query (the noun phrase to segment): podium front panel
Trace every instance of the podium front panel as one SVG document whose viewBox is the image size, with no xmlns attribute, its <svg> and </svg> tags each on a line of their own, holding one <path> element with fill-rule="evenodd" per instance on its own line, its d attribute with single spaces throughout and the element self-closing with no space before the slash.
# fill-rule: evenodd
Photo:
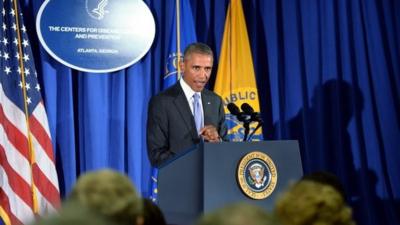
<svg viewBox="0 0 400 225">
<path fill-rule="evenodd" d="M 242 201 L 261 206 L 268 210 L 272 209 L 276 198 L 288 185 L 292 181 L 298 180 L 303 175 L 299 150 L 297 141 L 270 141 L 266 142 L 240 142 L 206 143 L 204 146 L 204 164 L 203 168 L 204 172 L 203 192 L 204 190 L 203 209 L 205 213 L 221 207 L 227 204 Z M 266 199 L 258 200 L 251 199 L 244 194 L 240 188 L 237 181 L 237 168 L 240 161 L 246 154 L 254 151 L 263 152 L 269 156 L 275 164 L 277 173 L 277 183 L 274 190 Z"/>
<path fill-rule="evenodd" d="M 242 201 L 258 205 L 268 210 L 272 209 L 276 198 L 288 185 L 292 181 L 298 180 L 302 175 L 302 169 L 299 149 L 297 141 L 265 141 L 261 142 L 237 142 L 205 143 L 188 150 L 161 166 L 159 170 L 158 183 L 158 203 L 166 218 L 168 224 L 191 224 L 202 214 L 224 206 L 230 203 Z M 277 177 L 275 189 L 267 198 L 260 200 L 255 200 L 248 197 L 243 193 L 238 184 L 237 179 L 237 168 L 240 161 L 245 155 L 255 151 L 262 152 L 268 156 L 274 164 L 277 173 Z"/>
<path fill-rule="evenodd" d="M 203 151 L 196 146 L 192 149 L 187 150 L 186 152 L 169 162 L 164 166 L 159 168 L 158 183 L 158 204 L 163 212 L 168 224 L 191 224 L 196 219 L 203 210 L 203 176 L 202 172 L 203 162 Z"/>
</svg>

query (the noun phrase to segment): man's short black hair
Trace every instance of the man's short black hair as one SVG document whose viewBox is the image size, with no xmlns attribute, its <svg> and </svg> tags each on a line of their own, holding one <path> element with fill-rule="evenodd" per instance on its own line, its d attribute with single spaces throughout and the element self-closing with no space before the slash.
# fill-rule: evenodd
<svg viewBox="0 0 400 225">
<path fill-rule="evenodd" d="M 196 53 L 200 54 L 209 55 L 213 58 L 213 52 L 209 46 L 203 43 L 197 42 L 198 43 L 193 43 L 187 46 L 184 52 L 184 60 L 188 58 L 192 53 Z"/>
</svg>

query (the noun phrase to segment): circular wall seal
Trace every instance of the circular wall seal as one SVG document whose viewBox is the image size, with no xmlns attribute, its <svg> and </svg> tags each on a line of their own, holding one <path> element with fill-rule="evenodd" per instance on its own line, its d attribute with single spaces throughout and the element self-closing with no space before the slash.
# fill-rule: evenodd
<svg viewBox="0 0 400 225">
<path fill-rule="evenodd" d="M 276 186 L 277 182 L 277 172 L 276 167 L 274 163 L 270 157 L 266 154 L 262 152 L 257 151 L 253 151 L 245 155 L 240 161 L 237 168 L 237 178 L 240 189 L 249 197 L 253 199 L 264 199 L 268 197 L 274 190 Z"/>
<path fill-rule="evenodd" d="M 108 73 L 124 69 L 139 61 L 150 49 L 154 40 L 156 29 L 154 18 L 149 6 L 143 1 L 131 0 L 119 0 L 115 1 L 107 0 L 70 0 L 66 1 L 54 0 L 45 0 L 40 8 L 36 20 L 36 28 L 39 40 L 43 47 L 54 59 L 68 67 L 85 72 L 98 73 Z"/>
</svg>

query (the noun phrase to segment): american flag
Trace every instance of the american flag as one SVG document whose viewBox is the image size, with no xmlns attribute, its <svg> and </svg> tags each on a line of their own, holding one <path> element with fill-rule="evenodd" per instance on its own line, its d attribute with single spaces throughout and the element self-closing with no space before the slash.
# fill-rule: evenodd
<svg viewBox="0 0 400 225">
<path fill-rule="evenodd" d="M 0 76 L 1 80 L 0 93 L 0 199 L 0 215 L 5 224 L 25 224 L 31 222 L 36 217 L 56 210 L 60 203 L 58 180 L 55 166 L 50 133 L 46 114 L 40 92 L 38 81 L 26 28 L 23 24 L 23 17 L 17 0 L 1 0 L 0 53 Z"/>
</svg>

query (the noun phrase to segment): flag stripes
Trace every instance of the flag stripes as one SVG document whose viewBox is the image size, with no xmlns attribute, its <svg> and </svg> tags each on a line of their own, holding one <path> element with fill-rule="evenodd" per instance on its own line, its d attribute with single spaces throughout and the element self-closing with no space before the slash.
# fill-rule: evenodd
<svg viewBox="0 0 400 225">
<path fill-rule="evenodd" d="M 9 178 L 7 175 L 3 175 L 1 183 L 2 187 L 0 190 L 2 195 L 1 199 L 2 201 L 2 207 L 6 205 L 5 210 L 8 216 L 11 221 L 11 224 L 19 224 L 21 223 L 26 224 L 31 222 L 34 217 L 33 209 L 23 201 L 14 191 L 9 185 Z M 6 174 L 1 165 L 0 168 L 0 173 L 2 174 Z"/>
<path fill-rule="evenodd" d="M 8 199 L 9 198 L 4 198 L 2 197 L 7 195 L 5 193 L 1 188 L 0 191 L 0 200 L 2 203 L 2 205 L 0 207 L 0 215 L 3 220 L 4 223 L 7 224 L 21 224 L 22 222 L 16 217 L 15 217 L 13 213 L 11 213 L 10 205 Z M 1 166 L 0 168 L 0 172 L 2 172 L 1 170 Z"/>
<path fill-rule="evenodd" d="M 2 160 L 3 164 L 1 165 L 6 174 L 14 178 L 9 181 L 9 185 L 14 192 L 19 196 L 20 196 L 23 201 L 28 205 L 32 207 L 32 200 L 30 196 L 31 191 L 29 187 L 29 183 L 28 183 L 17 173 L 15 171 L 10 164 L 6 158 L 7 158 L 7 156 L 3 147 L 1 145 L 0 148 L 0 159 Z M 0 132 L 4 131 L 0 129 Z"/>
</svg>

